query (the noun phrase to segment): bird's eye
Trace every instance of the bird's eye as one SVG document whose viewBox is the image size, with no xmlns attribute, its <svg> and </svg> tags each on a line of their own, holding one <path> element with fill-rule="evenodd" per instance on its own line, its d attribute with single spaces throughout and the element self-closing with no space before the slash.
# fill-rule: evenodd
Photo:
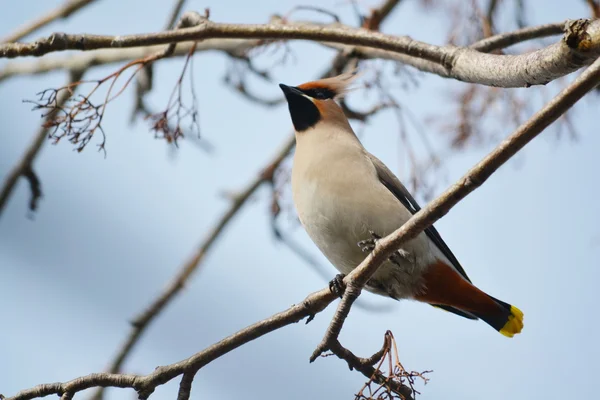
<svg viewBox="0 0 600 400">
<path fill-rule="evenodd" d="M 316 99 L 324 100 L 328 99 L 332 99 L 335 95 L 335 93 L 333 90 L 326 88 L 314 88 L 310 89 L 304 90 L 302 91 L 307 95 Z"/>
</svg>

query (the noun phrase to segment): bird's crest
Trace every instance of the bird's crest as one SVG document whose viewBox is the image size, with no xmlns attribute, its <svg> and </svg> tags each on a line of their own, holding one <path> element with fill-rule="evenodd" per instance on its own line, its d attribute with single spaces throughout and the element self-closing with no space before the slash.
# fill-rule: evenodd
<svg viewBox="0 0 600 400">
<path fill-rule="evenodd" d="M 360 74 L 355 71 L 342 74 L 337 76 L 314 81 L 307 82 L 296 87 L 308 96 L 318 100 L 334 99 L 338 99 L 342 97 L 347 93 L 355 88 L 351 86 Z"/>
</svg>

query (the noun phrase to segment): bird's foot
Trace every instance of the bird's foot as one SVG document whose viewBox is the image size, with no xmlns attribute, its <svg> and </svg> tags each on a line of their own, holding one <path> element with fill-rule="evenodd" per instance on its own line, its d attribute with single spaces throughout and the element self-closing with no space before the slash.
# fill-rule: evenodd
<svg viewBox="0 0 600 400">
<path fill-rule="evenodd" d="M 337 274 L 329 283 L 329 288 L 332 293 L 341 298 L 342 298 L 346 288 L 346 285 L 343 280 L 345 276 L 344 274 Z"/>
<path fill-rule="evenodd" d="M 381 239 L 381 236 L 370 230 L 369 229 L 369 234 L 372 235 L 370 239 L 363 240 L 358 242 L 357 244 L 361 249 L 364 252 L 371 252 L 375 249 L 377 241 Z"/>
<path fill-rule="evenodd" d="M 391 262 L 399 266 L 401 266 L 402 262 L 407 260 L 409 256 L 408 252 L 402 249 L 399 249 L 390 256 L 389 259 Z"/>
<path fill-rule="evenodd" d="M 357 244 L 363 252 L 371 252 L 376 248 L 377 241 L 381 239 L 381 236 L 374 232 L 369 230 L 371 237 L 370 239 L 363 240 L 358 242 Z M 399 266 L 401 266 L 403 260 L 406 260 L 409 255 L 409 253 L 404 250 L 400 249 L 392 254 L 389 258 L 389 261 Z"/>
</svg>

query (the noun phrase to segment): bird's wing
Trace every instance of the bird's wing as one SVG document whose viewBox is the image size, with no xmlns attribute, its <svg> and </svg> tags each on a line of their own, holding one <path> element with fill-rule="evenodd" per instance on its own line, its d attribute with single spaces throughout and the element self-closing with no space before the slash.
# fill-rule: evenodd
<svg viewBox="0 0 600 400">
<path fill-rule="evenodd" d="M 394 174 L 378 158 L 367 152 L 366 153 L 374 165 L 380 181 L 413 215 L 421 209 L 417 202 L 412 196 L 406 188 Z M 424 230 L 426 234 L 429 238 L 452 264 L 452 265 L 467 281 L 471 282 L 465 271 L 457 259 L 442 238 L 433 225 Z"/>
<path fill-rule="evenodd" d="M 401 182 L 381 161 L 370 153 L 366 152 L 373 164 L 375 168 L 380 181 L 413 215 L 420 210 L 420 206 Z M 424 230 L 426 234 L 452 264 L 457 271 L 468 281 L 471 282 L 465 271 L 433 225 Z M 469 319 L 477 320 L 478 318 L 472 314 L 463 310 L 450 306 L 438 304 L 430 304 L 433 306 Z"/>
</svg>

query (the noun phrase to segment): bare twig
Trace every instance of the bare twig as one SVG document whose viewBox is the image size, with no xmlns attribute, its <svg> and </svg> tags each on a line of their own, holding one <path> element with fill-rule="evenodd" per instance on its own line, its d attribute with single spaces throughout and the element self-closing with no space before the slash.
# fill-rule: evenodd
<svg viewBox="0 0 600 400">
<path fill-rule="evenodd" d="M 379 31 L 382 21 L 386 19 L 397 6 L 401 0 L 386 0 L 379 8 L 373 9 L 370 16 L 363 21 L 363 27 L 375 31 Z"/>
<path fill-rule="evenodd" d="M 584 20 L 568 21 L 565 25 L 565 35 L 561 41 L 534 52 L 516 56 L 486 54 L 472 49 L 449 46 L 436 46 L 414 40 L 408 37 L 391 36 L 365 29 L 357 29 L 337 24 L 326 25 L 312 24 L 279 24 L 247 25 L 219 23 L 212 22 L 196 13 L 186 12 L 181 19 L 193 21 L 194 27 L 150 34 L 118 36 L 100 35 L 82 35 L 57 33 L 33 43 L 15 43 L 0 45 L 0 59 L 25 56 L 40 56 L 50 52 L 66 50 L 90 50 L 115 47 L 133 47 L 214 38 L 247 38 L 281 40 L 299 39 L 344 44 L 401 54 L 405 56 L 402 61 L 419 69 L 463 81 L 501 87 L 520 87 L 546 83 L 570 73 L 594 61 L 600 54 L 600 20 Z"/>
<path fill-rule="evenodd" d="M 170 14 L 170 15 L 165 26 L 165 30 L 173 29 L 178 19 L 184 4 L 186 0 L 175 0 L 175 2 Z"/>
<path fill-rule="evenodd" d="M 332 12 L 325 9 L 321 7 L 302 5 L 298 5 L 291 9 L 284 17 L 285 20 L 288 20 L 293 13 L 297 11 L 305 10 L 312 11 L 323 14 L 329 16 L 337 23 L 341 23 L 339 16 Z"/>
<path fill-rule="evenodd" d="M 139 72 L 145 67 L 160 59 L 171 56 L 176 47 L 176 43 L 172 43 L 155 53 L 128 63 L 102 79 L 89 82 L 76 82 L 57 89 L 47 89 L 41 92 L 38 99 L 30 102 L 34 104 L 36 109 L 58 112 L 53 120 L 48 120 L 45 125 L 53 128 L 49 136 L 57 143 L 65 137 L 76 146 L 76 151 L 82 151 L 92 139 L 96 133 L 100 132 L 102 138 L 98 146 L 100 150 L 105 150 L 106 136 L 102 126 L 102 122 L 108 105 L 116 98 L 120 96 Z M 183 105 L 181 88 L 184 75 L 192 57 L 195 51 L 195 44 L 189 50 L 184 66 L 165 111 L 147 116 L 153 121 L 152 128 L 157 137 L 163 138 L 176 144 L 179 137 L 184 134 L 180 124 L 184 118 L 190 117 L 192 128 L 200 129 L 197 121 L 196 98 L 194 94 L 192 109 Z M 94 87 L 85 95 L 81 95 L 73 102 L 63 105 L 57 105 L 54 98 L 62 92 L 71 92 L 73 87 L 85 83 L 95 83 Z M 174 29 L 182 29 L 201 22 L 205 18 L 197 14 L 185 14 Z M 92 96 L 104 83 L 109 83 L 104 99 L 98 104 L 92 101 Z M 134 70 L 122 86 L 114 94 L 113 90 L 119 78 L 130 69 Z M 167 120 L 174 112 L 176 119 L 176 124 L 173 129 Z M 146 80 L 151 83 L 151 76 Z"/>
<path fill-rule="evenodd" d="M 40 127 L 33 140 L 18 163 L 14 166 L 11 172 L 7 176 L 0 192 L 0 215 L 1 215 L 18 180 L 21 176 L 27 179 L 29 183 L 31 192 L 31 196 L 29 204 L 29 209 L 35 212 L 39 200 L 42 194 L 40 181 L 37 175 L 34 171 L 32 164 L 46 140 L 51 128 L 48 122 L 54 120 L 60 108 L 64 106 L 73 95 L 76 84 L 81 78 L 84 72 L 80 71 L 75 71 L 71 73 L 70 79 L 73 90 L 63 91 L 54 98 L 53 102 L 55 107 L 46 114 L 45 119 L 45 123 Z"/>
<path fill-rule="evenodd" d="M 189 400 L 191 393 L 192 384 L 196 373 L 192 371 L 193 372 L 187 372 L 183 374 L 180 384 L 178 393 L 177 400 Z"/>
<path fill-rule="evenodd" d="M 62 5 L 39 18 L 32 21 L 18 28 L 16 31 L 4 38 L 0 39 L 0 43 L 8 43 L 15 42 L 54 21 L 58 19 L 63 19 L 67 18 L 75 12 L 96 0 L 66 0 Z"/>
<path fill-rule="evenodd" d="M 356 356 L 350 351 L 342 346 L 339 342 L 334 343 L 333 347 L 333 354 L 346 361 L 351 369 L 356 368 L 366 376 L 370 378 L 369 379 L 355 397 L 355 400 L 391 400 L 400 398 L 404 400 L 413 399 L 413 394 L 420 393 L 414 389 L 414 378 L 421 378 L 426 384 L 428 379 L 424 377 L 424 374 L 432 371 L 417 372 L 413 371 L 409 372 L 405 370 L 399 359 L 396 342 L 391 331 L 388 330 L 384 336 L 384 342 L 382 348 L 377 352 L 368 358 L 360 358 Z M 382 370 L 382 366 L 387 358 L 388 362 L 388 372 L 386 377 Z M 364 394 L 365 390 L 369 391 L 368 397 Z M 371 386 L 374 384 L 378 385 L 375 389 Z"/>
<path fill-rule="evenodd" d="M 558 119 L 579 100 L 600 83 L 600 59 L 598 59 L 576 79 L 573 83 L 563 90 L 469 171 L 457 182 L 436 199 L 418 212 L 401 227 L 377 243 L 377 247 L 360 265 L 344 278 L 347 288 L 329 327 L 323 339 L 311 357 L 311 361 L 337 343 L 337 339 L 343 323 L 354 300 L 358 297 L 363 286 L 381 264 L 385 260 L 405 242 L 412 239 L 443 216 L 457 203 L 481 185 L 501 166 L 547 127 Z"/>
<path fill-rule="evenodd" d="M 495 35 L 481 40 L 469 46 L 471 49 L 483 52 L 489 52 L 511 46 L 515 44 L 530 40 L 537 39 L 562 34 L 564 30 L 565 23 L 553 23 L 551 24 L 547 24 L 519 29 L 512 32 Z"/>
<path fill-rule="evenodd" d="M 147 110 L 147 108 L 144 102 L 144 96 L 152 90 L 153 82 L 153 63 L 145 65 L 141 70 L 139 70 L 136 76 L 136 92 L 134 106 L 131 120 L 134 120 L 138 112 L 145 112 L 146 116 L 150 114 Z M 182 8 L 186 0 L 176 0 L 172 10 L 165 26 L 165 30 L 173 29 L 174 28 Z M 186 63 L 189 61 L 190 56 L 188 52 Z M 195 50 L 196 45 L 195 41 L 192 46 Z"/>
<path fill-rule="evenodd" d="M 600 18 L 600 2 L 599 4 L 597 0 L 583 0 L 587 3 L 591 10 L 592 14 L 594 18 Z"/>
<path fill-rule="evenodd" d="M 152 122 L 152 129 L 155 133 L 155 137 L 164 139 L 168 142 L 176 145 L 179 138 L 184 136 L 183 129 L 181 125 L 184 119 L 190 119 L 190 129 L 196 132 L 198 137 L 200 137 L 200 126 L 198 120 L 198 112 L 197 99 L 193 83 L 193 71 L 190 71 L 192 98 L 192 106 L 184 106 L 182 90 L 184 77 L 193 57 L 195 46 L 190 49 L 181 73 L 173 90 L 165 110 L 157 113 L 150 113 L 145 117 Z M 171 126 L 169 122 L 171 119 L 175 119 L 175 125 Z M 144 93 L 138 93 L 138 98 L 141 102 L 141 97 Z"/>
<path fill-rule="evenodd" d="M 268 107 L 272 107 L 280 105 L 286 102 L 284 99 L 280 97 L 270 99 L 258 97 L 257 95 L 249 91 L 243 81 L 241 81 L 235 84 L 230 84 L 231 87 L 235 89 L 235 91 L 251 102 Z"/>
<path fill-rule="evenodd" d="M 493 35 L 495 30 L 494 23 L 494 18 L 497 8 L 499 1 L 497 0 L 490 0 L 488 4 L 488 8 L 486 13 L 483 19 L 483 38 L 487 38 Z"/>
<path fill-rule="evenodd" d="M 153 46 L 124 49 L 105 49 L 87 53 L 76 54 L 65 57 L 60 56 L 54 57 L 42 58 L 33 62 L 21 62 L 17 61 L 9 63 L 0 71 L 0 81 L 15 76 L 41 74 L 62 69 L 85 69 L 95 66 L 113 64 L 143 58 L 165 49 L 164 45 Z M 242 53 L 261 45 L 262 41 L 258 39 L 210 39 L 197 43 L 196 53 L 211 51 L 220 51 L 228 54 L 238 52 Z M 186 42 L 178 45 L 172 56 L 177 57 L 187 56 L 194 43 Z"/>
</svg>

